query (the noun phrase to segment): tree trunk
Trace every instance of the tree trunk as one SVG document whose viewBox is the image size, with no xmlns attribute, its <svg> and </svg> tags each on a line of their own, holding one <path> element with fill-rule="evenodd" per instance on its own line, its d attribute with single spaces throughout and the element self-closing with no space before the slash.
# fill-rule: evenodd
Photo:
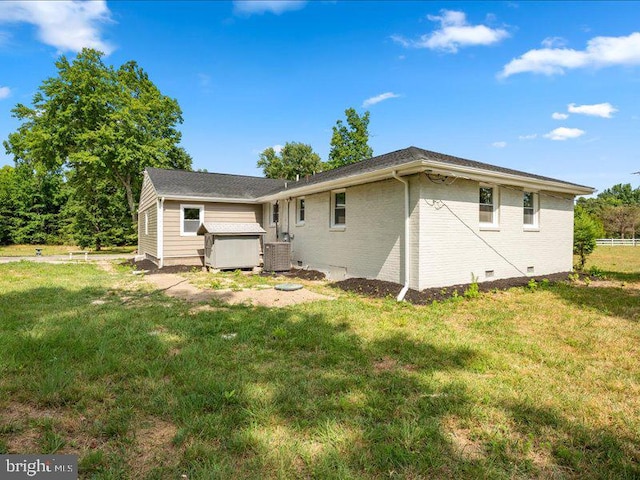
<svg viewBox="0 0 640 480">
<path fill-rule="evenodd" d="M 137 228 L 137 218 L 136 205 L 133 193 L 131 182 L 131 178 L 130 174 L 124 177 L 116 173 L 116 177 L 125 188 L 126 196 L 131 217 L 132 222 L 132 226 Z"/>
</svg>

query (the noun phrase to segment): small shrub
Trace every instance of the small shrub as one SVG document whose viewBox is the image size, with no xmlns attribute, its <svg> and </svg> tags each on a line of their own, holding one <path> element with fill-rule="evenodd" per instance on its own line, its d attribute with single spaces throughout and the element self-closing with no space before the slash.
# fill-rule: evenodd
<svg viewBox="0 0 640 480">
<path fill-rule="evenodd" d="M 595 278 L 600 279 L 606 279 L 606 277 L 604 273 L 601 269 L 594 265 L 590 267 L 588 271 L 589 275 Z"/>
<path fill-rule="evenodd" d="M 468 299 L 472 299 L 478 297 L 480 293 L 479 288 L 477 281 L 472 283 L 471 283 L 469 287 L 464 291 L 463 296 Z"/>
<path fill-rule="evenodd" d="M 591 217 L 591 216 L 581 209 L 576 209 L 574 220 L 574 244 L 573 248 L 574 254 L 579 255 L 578 270 L 583 270 L 586 262 L 587 257 L 591 254 L 596 247 L 596 240 L 598 232 L 596 223 Z"/>
<path fill-rule="evenodd" d="M 277 327 L 272 331 L 272 335 L 274 339 L 283 339 L 287 337 L 288 336 L 288 332 L 285 328 L 281 327 Z"/>
<path fill-rule="evenodd" d="M 526 287 L 529 291 L 534 291 L 538 288 L 538 284 L 534 278 L 530 279 Z"/>
<path fill-rule="evenodd" d="M 568 279 L 572 282 L 576 282 L 578 281 L 580 277 L 578 273 L 572 273 L 568 275 Z"/>
</svg>

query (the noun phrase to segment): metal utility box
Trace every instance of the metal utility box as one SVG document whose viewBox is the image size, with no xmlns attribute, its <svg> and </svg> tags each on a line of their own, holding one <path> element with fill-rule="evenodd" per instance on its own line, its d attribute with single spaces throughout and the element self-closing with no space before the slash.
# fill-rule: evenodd
<svg viewBox="0 0 640 480">
<path fill-rule="evenodd" d="M 263 267 L 265 271 L 288 271 L 291 267 L 291 244 L 288 242 L 272 242 L 264 244 L 264 265 Z"/>
<path fill-rule="evenodd" d="M 266 233 L 258 223 L 219 223 L 203 223 L 198 230 L 198 235 L 204 235 L 204 260 L 205 266 L 220 269 L 254 268 L 260 264 L 260 248 L 261 236 Z"/>
</svg>

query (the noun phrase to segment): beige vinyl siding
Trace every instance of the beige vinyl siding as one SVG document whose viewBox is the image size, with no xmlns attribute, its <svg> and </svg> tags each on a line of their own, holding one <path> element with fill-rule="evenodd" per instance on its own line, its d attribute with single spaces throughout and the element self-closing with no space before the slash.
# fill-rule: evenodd
<svg viewBox="0 0 640 480">
<path fill-rule="evenodd" d="M 400 283 L 404 281 L 403 251 L 404 247 L 404 184 L 394 179 L 346 188 L 346 221 L 344 229 L 331 228 L 331 191 L 305 196 L 305 224 L 296 226 L 293 201 L 291 213 L 292 224 L 290 231 L 294 236 L 292 244 L 294 266 L 299 260 L 302 265 L 330 273 L 334 278 L 347 277 L 362 277 L 373 278 Z M 417 215 L 416 205 L 417 196 L 410 206 L 413 215 Z M 270 239 L 274 235 L 270 231 Z"/>
<path fill-rule="evenodd" d="M 573 196 L 555 193 L 548 195 L 541 191 L 539 197 L 539 231 L 528 231 L 524 228 L 522 191 L 514 187 L 496 187 L 498 206 L 498 230 L 481 230 L 479 223 L 479 182 L 459 179 L 451 185 L 433 183 L 426 180 L 422 182 L 422 198 L 420 206 L 420 289 L 472 282 L 472 277 L 485 281 L 527 275 L 527 267 L 534 267 L 534 272 L 528 275 L 540 275 L 570 271 L 572 267 Z M 487 278 L 485 271 L 493 270 L 493 277 Z"/>
<path fill-rule="evenodd" d="M 257 204 L 243 204 L 229 203 L 182 201 L 165 200 L 164 205 L 164 237 L 163 254 L 165 258 L 164 263 L 168 265 L 173 263 L 169 257 L 190 258 L 204 256 L 204 236 L 180 236 L 180 211 L 181 205 L 204 205 L 204 222 L 225 222 L 240 223 L 253 222 L 262 223 L 262 206 Z"/>
<path fill-rule="evenodd" d="M 144 211 L 139 212 L 138 228 L 138 247 L 140 255 L 150 255 L 157 259 L 157 208 L 155 203 Z M 145 215 L 147 215 L 148 221 L 148 225 L 147 234 L 145 234 Z"/>
<path fill-rule="evenodd" d="M 139 213 L 140 212 L 147 209 L 150 205 L 154 205 L 157 198 L 156 192 L 146 172 L 145 171 L 144 175 L 139 204 L 138 209 Z"/>
</svg>

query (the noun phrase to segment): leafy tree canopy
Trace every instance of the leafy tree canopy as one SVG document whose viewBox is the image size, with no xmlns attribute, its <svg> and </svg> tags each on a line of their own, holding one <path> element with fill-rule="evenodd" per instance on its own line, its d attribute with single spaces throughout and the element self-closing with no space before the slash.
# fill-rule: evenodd
<svg viewBox="0 0 640 480">
<path fill-rule="evenodd" d="M 274 148 L 270 147 L 264 150 L 260 155 L 257 166 L 263 170 L 265 176 L 269 178 L 295 180 L 298 175 L 301 177 L 319 172 L 323 170 L 323 163 L 319 155 L 315 153 L 310 145 L 296 142 L 287 142 L 280 152 L 276 152 Z"/>
<path fill-rule="evenodd" d="M 333 134 L 331 140 L 331 148 L 328 161 L 326 165 L 328 169 L 336 168 L 363 160 L 373 156 L 373 149 L 368 145 L 369 137 L 368 127 L 369 121 L 369 112 L 359 115 L 354 108 L 349 108 L 345 110 L 347 126 L 343 124 L 342 120 L 339 119 L 333 129 Z"/>
<path fill-rule="evenodd" d="M 136 62 L 130 61 L 117 68 L 104 64 L 101 52 L 84 48 L 71 63 L 64 55 L 55 64 L 58 74 L 43 81 L 33 99 L 31 107 L 19 103 L 12 111 L 14 117 L 23 122 L 4 144 L 8 154 L 12 154 L 17 162 L 42 163 L 52 172 L 64 167 L 72 170 L 77 182 L 88 183 L 103 178 L 112 179 L 122 190 L 126 198 L 131 222 L 136 224 L 136 202 L 140 193 L 142 172 L 148 166 L 189 169 L 191 165 L 190 157 L 179 144 L 181 135 L 176 126 L 182 122 L 182 113 L 177 101 L 162 94 Z"/>
<path fill-rule="evenodd" d="M 640 227 L 640 188 L 632 188 L 631 184 L 618 184 L 604 190 L 594 198 L 578 198 L 577 205 L 597 223 L 602 225 L 604 235 L 618 238 L 635 237 L 637 231 Z"/>
</svg>

